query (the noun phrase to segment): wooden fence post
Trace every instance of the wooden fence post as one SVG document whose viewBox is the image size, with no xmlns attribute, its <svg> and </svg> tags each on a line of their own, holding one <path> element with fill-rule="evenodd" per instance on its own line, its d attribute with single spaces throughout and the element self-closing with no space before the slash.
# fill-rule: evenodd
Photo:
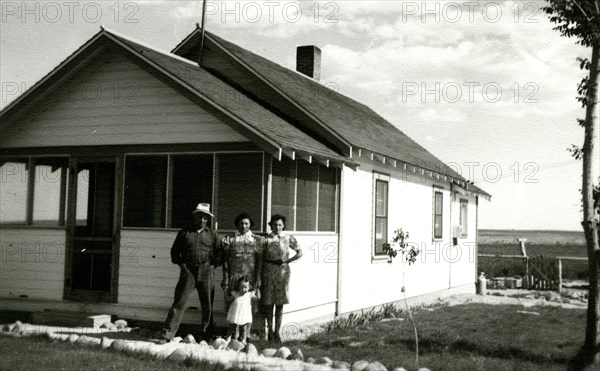
<svg viewBox="0 0 600 371">
<path fill-rule="evenodd" d="M 560 257 L 558 259 L 558 292 L 561 293 L 562 291 L 562 261 Z"/>
<path fill-rule="evenodd" d="M 530 282 L 529 265 L 529 257 L 527 256 L 525 257 L 526 267 L 526 289 L 530 289 Z"/>
</svg>

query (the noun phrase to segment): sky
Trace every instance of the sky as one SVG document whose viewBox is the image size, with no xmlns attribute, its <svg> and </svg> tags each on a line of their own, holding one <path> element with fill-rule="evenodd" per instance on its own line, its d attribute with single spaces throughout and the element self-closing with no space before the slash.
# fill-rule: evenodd
<svg viewBox="0 0 600 371">
<path fill-rule="evenodd" d="M 582 163 L 570 157 L 567 147 L 583 144 L 583 130 L 575 121 L 586 113 L 575 98 L 577 85 L 584 75 L 576 58 L 590 56 L 592 51 L 575 44 L 576 39 L 561 38 L 542 9 L 544 2 L 528 1 L 207 1 L 206 29 L 226 39 L 288 68 L 295 69 L 295 48 L 300 45 L 317 45 L 321 50 L 321 83 L 367 105 L 455 170 L 492 195 L 491 201 L 480 200 L 479 229 L 532 229 L 581 230 L 580 196 Z M 104 27 L 168 52 L 201 22 L 202 1 L 0 1 L 0 67 L 3 107 L 31 86 Z"/>
</svg>

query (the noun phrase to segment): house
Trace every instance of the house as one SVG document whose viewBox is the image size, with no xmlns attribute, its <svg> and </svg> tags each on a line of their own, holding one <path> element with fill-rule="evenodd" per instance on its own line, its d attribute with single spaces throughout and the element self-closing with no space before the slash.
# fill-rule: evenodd
<svg viewBox="0 0 600 371">
<path fill-rule="evenodd" d="M 267 221 L 274 212 L 288 216 L 287 229 L 296 236 L 306 255 L 292 266 L 291 303 L 285 307 L 284 321 L 293 322 L 333 316 L 400 300 L 403 264 L 388 264 L 382 246 L 398 227 L 410 231 L 410 241 L 423 249 L 417 263 L 407 273 L 407 296 L 416 297 L 475 291 L 478 199 L 491 197 L 462 177 L 371 109 L 318 83 L 321 51 L 312 46 L 298 48 L 298 71 L 291 71 L 206 31 L 200 68 L 200 28 L 193 31 L 169 54 L 104 28 L 0 113 L 0 159 L 2 182 L 0 216 L 0 310 L 32 310 L 53 309 L 109 313 L 128 318 L 163 321 L 172 301 L 179 270 L 170 263 L 169 251 L 177 230 L 185 224 L 197 202 L 210 202 L 215 213 L 214 226 L 221 234 L 234 231 L 233 217 L 244 210 L 256 219 L 255 232 L 268 232 Z M 199 320 L 198 299 L 193 296 L 184 321 Z M 215 308 L 222 316 L 222 292 L 217 288 Z"/>
</svg>

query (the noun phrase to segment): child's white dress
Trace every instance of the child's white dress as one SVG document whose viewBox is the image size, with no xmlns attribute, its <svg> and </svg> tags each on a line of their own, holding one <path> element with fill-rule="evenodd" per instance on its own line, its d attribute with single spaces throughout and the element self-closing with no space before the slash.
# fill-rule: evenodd
<svg viewBox="0 0 600 371">
<path fill-rule="evenodd" d="M 234 299 L 229 309 L 227 317 L 227 321 L 234 324 L 239 325 L 244 325 L 252 322 L 253 319 L 252 314 L 252 299 L 256 297 L 254 293 L 249 291 L 242 295 L 236 291 L 232 291 L 231 293 Z"/>
</svg>

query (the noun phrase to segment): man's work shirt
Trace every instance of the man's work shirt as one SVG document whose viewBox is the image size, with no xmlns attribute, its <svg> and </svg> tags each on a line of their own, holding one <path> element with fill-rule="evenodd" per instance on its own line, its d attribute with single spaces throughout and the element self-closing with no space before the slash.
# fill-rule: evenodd
<svg viewBox="0 0 600 371">
<path fill-rule="evenodd" d="M 215 231 L 207 227 L 200 230 L 195 230 L 187 228 L 179 231 L 171 249 L 171 259 L 174 264 L 180 264 L 185 263 L 189 268 L 206 266 L 210 265 L 217 266 L 221 264 L 221 254 L 218 243 L 218 237 Z"/>
</svg>

